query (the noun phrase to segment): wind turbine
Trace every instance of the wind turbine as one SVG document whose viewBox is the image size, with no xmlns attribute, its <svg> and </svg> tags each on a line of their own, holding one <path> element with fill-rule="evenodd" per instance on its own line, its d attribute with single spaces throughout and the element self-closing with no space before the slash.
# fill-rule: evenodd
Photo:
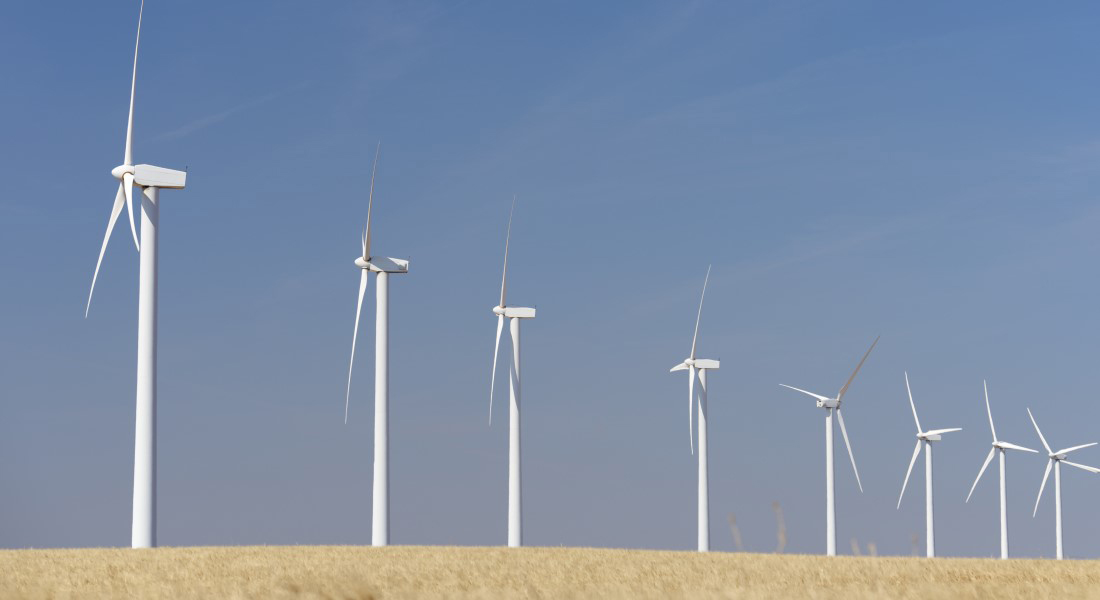
<svg viewBox="0 0 1100 600">
<path fill-rule="evenodd" d="M 897 508 L 900 509 L 900 504 L 910 476 L 923 444 L 925 449 L 926 489 L 926 555 L 931 558 L 935 556 L 933 494 L 933 479 L 932 442 L 941 440 L 943 434 L 962 430 L 959 428 L 952 428 L 923 431 L 918 419 L 906 371 L 905 376 L 907 390 L 917 430 L 917 441 L 899 497 Z"/>
<path fill-rule="evenodd" d="M 109 239 L 123 207 L 127 207 L 132 235 L 140 254 L 135 439 L 134 480 L 132 514 L 132 546 L 136 548 L 156 546 L 156 442 L 157 304 L 159 201 L 159 189 L 184 189 L 186 181 L 186 172 L 143 164 L 133 165 L 132 148 L 137 61 L 143 8 L 143 1 L 140 8 L 135 46 L 123 164 L 111 170 L 111 174 L 120 182 L 97 261 L 84 316 L 88 315 L 96 281 Z M 133 214 L 133 185 L 142 189 L 140 242 Z"/>
<path fill-rule="evenodd" d="M 407 274 L 409 262 L 405 260 L 371 255 L 371 216 L 375 176 L 380 150 L 380 142 L 376 151 L 369 192 L 367 221 L 362 240 L 362 255 L 354 260 L 355 265 L 361 269 L 361 274 L 349 370 L 345 410 L 345 424 L 347 420 L 351 380 L 360 316 L 370 272 L 376 273 L 375 384 L 374 450 L 372 518 L 372 546 L 387 546 L 389 537 L 388 450 L 388 353 L 389 345 L 388 278 L 390 274 Z"/>
<path fill-rule="evenodd" d="M 708 267 L 700 300 L 690 354 L 683 362 L 671 368 L 670 372 L 685 370 L 689 371 L 689 444 L 694 454 L 693 418 L 696 408 L 695 381 L 699 380 L 698 409 L 699 435 L 698 476 L 697 520 L 697 548 L 699 552 L 709 552 L 709 503 L 708 470 L 707 415 L 708 410 L 707 393 L 707 380 L 706 375 L 708 370 L 718 370 L 721 363 L 717 360 L 696 358 L 696 350 L 701 313 L 707 284 L 709 280 L 710 266 Z"/>
<path fill-rule="evenodd" d="M 1053 464 L 1054 471 L 1056 530 L 1056 556 L 1058 560 L 1063 558 L 1061 487 L 1060 466 L 1063 462 L 1068 465 L 1093 473 L 1100 473 L 1100 469 L 1076 463 L 1066 460 L 1066 456 L 1073 451 L 1097 445 L 1097 442 L 1089 443 L 1053 451 L 1042 434 L 1029 408 L 1028 414 L 1041 441 L 1048 454 L 1048 460 L 1033 512 L 1034 518 Z"/>
<path fill-rule="evenodd" d="M 508 318 L 512 345 L 512 359 L 510 371 L 510 392 L 509 471 L 508 520 L 508 547 L 522 547 L 521 429 L 520 410 L 521 400 L 520 357 L 520 323 L 522 319 L 530 319 L 536 316 L 536 308 L 507 306 L 506 301 L 506 289 L 507 263 L 510 240 L 510 231 L 515 205 L 514 197 L 507 230 L 500 300 L 499 304 L 491 309 L 493 314 L 497 315 L 497 324 L 491 380 L 489 419 L 490 427 L 492 422 L 492 409 L 495 386 L 495 372 L 504 320 Z"/>
<path fill-rule="evenodd" d="M 862 494 L 862 487 L 851 447 L 849 441 L 841 411 L 841 402 L 850 385 L 873 349 L 877 344 L 880 338 L 876 338 L 835 398 L 830 398 L 784 384 L 779 385 L 810 396 L 816 399 L 816 406 L 826 410 L 825 424 L 826 466 L 826 520 L 827 556 L 835 556 L 836 552 L 834 468 L 833 445 L 833 415 L 835 411 L 860 491 Z"/>
<path fill-rule="evenodd" d="M 1009 554 L 1008 545 L 1006 473 L 1006 454 L 1008 450 L 1016 450 L 1037 453 L 1035 450 L 1010 443 L 998 440 L 994 425 L 989 402 L 987 384 L 983 380 L 983 387 L 985 394 L 985 402 L 993 439 L 992 447 L 981 468 L 967 497 L 966 502 L 968 502 L 986 469 L 996 454 L 999 460 L 1000 484 L 1000 529 L 1001 535 L 1000 539 L 1001 559 L 1007 559 Z"/>
</svg>

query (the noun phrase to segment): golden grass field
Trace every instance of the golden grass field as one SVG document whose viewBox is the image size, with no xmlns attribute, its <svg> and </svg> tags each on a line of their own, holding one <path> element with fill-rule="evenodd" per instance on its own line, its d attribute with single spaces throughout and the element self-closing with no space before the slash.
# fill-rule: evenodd
<svg viewBox="0 0 1100 600">
<path fill-rule="evenodd" d="M 1002 600 L 1100 598 L 1100 561 L 937 559 L 891 557 L 837 557 L 736 553 L 710 553 L 576 548 L 362 547 L 205 547 L 144 549 L 0 550 L 0 598 L 485 598 L 739 598 L 915 598 L 995 598 Z"/>
</svg>

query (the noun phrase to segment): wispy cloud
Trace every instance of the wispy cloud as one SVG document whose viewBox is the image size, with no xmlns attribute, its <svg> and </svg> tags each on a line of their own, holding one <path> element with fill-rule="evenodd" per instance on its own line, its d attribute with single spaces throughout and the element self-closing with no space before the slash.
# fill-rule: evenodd
<svg viewBox="0 0 1100 600">
<path fill-rule="evenodd" d="M 918 227 L 928 221 L 919 217 L 900 216 L 889 220 L 867 226 L 857 231 L 850 231 L 842 235 L 822 237 L 815 236 L 812 243 L 799 245 L 785 255 L 769 260 L 756 259 L 742 262 L 734 267 L 737 279 L 749 279 L 762 274 L 820 258 L 828 255 L 845 252 Z"/>
<path fill-rule="evenodd" d="M 305 86 L 307 82 L 302 82 L 296 85 L 249 100 L 219 112 L 196 119 L 175 129 L 157 135 L 154 139 L 159 141 L 183 138 L 212 125 L 223 121 L 237 114 L 264 104 L 281 96 Z"/>
</svg>

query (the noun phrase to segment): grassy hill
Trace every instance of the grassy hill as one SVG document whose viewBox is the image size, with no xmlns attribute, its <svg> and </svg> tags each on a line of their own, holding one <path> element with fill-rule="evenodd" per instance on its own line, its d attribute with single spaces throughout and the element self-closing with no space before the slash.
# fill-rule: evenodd
<svg viewBox="0 0 1100 600">
<path fill-rule="evenodd" d="M 1100 598 L 1100 561 L 1083 561 L 838 557 L 713 553 L 573 548 L 361 547 L 204 547 L 143 549 L 0 550 L 0 598 L 487 598 L 741 598 L 842 598 L 850 600 L 877 598 L 995 598 L 999 600 Z"/>
</svg>

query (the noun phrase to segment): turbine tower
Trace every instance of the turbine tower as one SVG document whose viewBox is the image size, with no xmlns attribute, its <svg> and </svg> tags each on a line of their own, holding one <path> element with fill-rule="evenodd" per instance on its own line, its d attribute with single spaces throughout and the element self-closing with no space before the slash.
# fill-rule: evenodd
<svg viewBox="0 0 1100 600">
<path fill-rule="evenodd" d="M 825 425 L 826 491 L 826 550 L 828 556 L 835 556 L 836 552 L 835 507 L 833 423 L 833 413 L 835 412 L 850 459 L 860 492 L 862 493 L 862 487 L 851 447 L 849 441 L 841 411 L 841 402 L 846 392 L 867 358 L 880 339 L 876 338 L 835 398 L 830 398 L 784 384 L 779 385 L 810 396 L 816 399 L 816 406 L 826 410 Z"/>
<path fill-rule="evenodd" d="M 132 150 L 137 61 L 144 2 L 140 7 L 135 46 L 123 164 L 111 170 L 112 176 L 120 182 L 98 258 L 87 302 L 85 318 L 89 312 L 95 285 L 109 239 L 124 205 L 127 209 L 132 235 L 140 256 L 135 441 L 134 480 L 132 514 L 132 548 L 144 548 L 156 546 L 156 448 L 157 304 L 159 201 L 159 189 L 184 189 L 186 181 L 186 172 L 143 164 L 133 165 Z M 140 242 L 133 215 L 133 185 L 142 189 Z"/>
<path fill-rule="evenodd" d="M 1035 450 L 1007 442 L 998 440 L 994 425 L 989 402 L 987 384 L 983 380 L 983 387 L 985 394 L 985 402 L 993 439 L 992 447 L 983 464 L 968 494 L 966 502 L 968 502 L 986 469 L 996 454 L 999 460 L 1000 484 L 1000 542 L 1001 558 L 1006 560 L 1009 556 L 1007 513 L 1006 465 L 1006 454 L 1008 450 L 1016 450 L 1037 453 Z"/>
<path fill-rule="evenodd" d="M 943 434 L 962 430 L 959 428 L 952 428 L 923 431 L 918 419 L 906 371 L 905 376 L 907 390 L 917 430 L 917 441 L 899 497 L 897 509 L 899 509 L 910 476 L 923 444 L 925 449 L 926 489 L 926 555 L 931 558 L 935 556 L 933 493 L 933 479 L 932 442 L 941 440 Z"/>
<path fill-rule="evenodd" d="M 701 314 L 706 287 L 709 280 L 710 267 L 709 265 L 701 295 L 690 354 L 683 362 L 671 368 L 670 372 L 685 370 L 689 371 L 689 446 L 694 454 L 693 418 L 697 405 L 699 428 L 698 480 L 697 515 L 697 548 L 699 552 L 709 552 L 709 509 L 707 415 L 708 410 L 707 393 L 707 370 L 719 370 L 720 364 L 718 360 L 696 358 L 696 350 Z M 698 398 L 695 391 L 695 383 L 698 378 L 699 384 Z"/>
<path fill-rule="evenodd" d="M 509 446 L 508 547 L 522 547 L 522 492 L 521 469 L 521 421 L 520 417 L 521 397 L 520 358 L 520 323 L 522 319 L 533 319 L 536 315 L 536 308 L 507 306 L 506 301 L 506 282 L 508 253 L 510 241 L 510 231 L 515 205 L 514 196 L 507 229 L 500 300 L 499 304 L 491 309 L 498 319 L 496 333 L 491 379 L 489 414 L 489 424 L 492 425 L 492 409 L 495 386 L 495 375 L 501 336 L 505 318 L 509 320 L 512 349 L 512 358 L 510 372 L 510 396 L 509 415 L 510 419 Z"/>
<path fill-rule="evenodd" d="M 367 221 L 362 240 L 362 255 L 354 260 L 361 273 L 347 387 L 345 411 L 345 424 L 347 420 L 351 380 L 360 315 L 370 272 L 376 273 L 375 384 L 374 450 L 372 518 L 372 546 L 385 546 L 389 544 L 388 443 L 388 377 L 389 323 L 388 300 L 388 278 L 390 274 L 403 274 L 408 272 L 409 261 L 371 255 L 371 217 L 375 176 L 380 150 L 380 142 L 376 151 L 369 192 Z"/>
<path fill-rule="evenodd" d="M 1034 518 L 1053 464 L 1054 471 L 1056 530 L 1056 556 L 1059 560 L 1064 558 L 1063 548 L 1061 486 L 1060 467 L 1062 463 L 1093 473 L 1100 473 L 1100 469 L 1076 463 L 1066 460 L 1066 456 L 1073 451 L 1097 445 L 1097 442 L 1089 443 L 1053 451 L 1042 434 L 1029 408 L 1028 414 L 1041 441 L 1048 454 L 1048 460 L 1033 512 Z"/>
</svg>

